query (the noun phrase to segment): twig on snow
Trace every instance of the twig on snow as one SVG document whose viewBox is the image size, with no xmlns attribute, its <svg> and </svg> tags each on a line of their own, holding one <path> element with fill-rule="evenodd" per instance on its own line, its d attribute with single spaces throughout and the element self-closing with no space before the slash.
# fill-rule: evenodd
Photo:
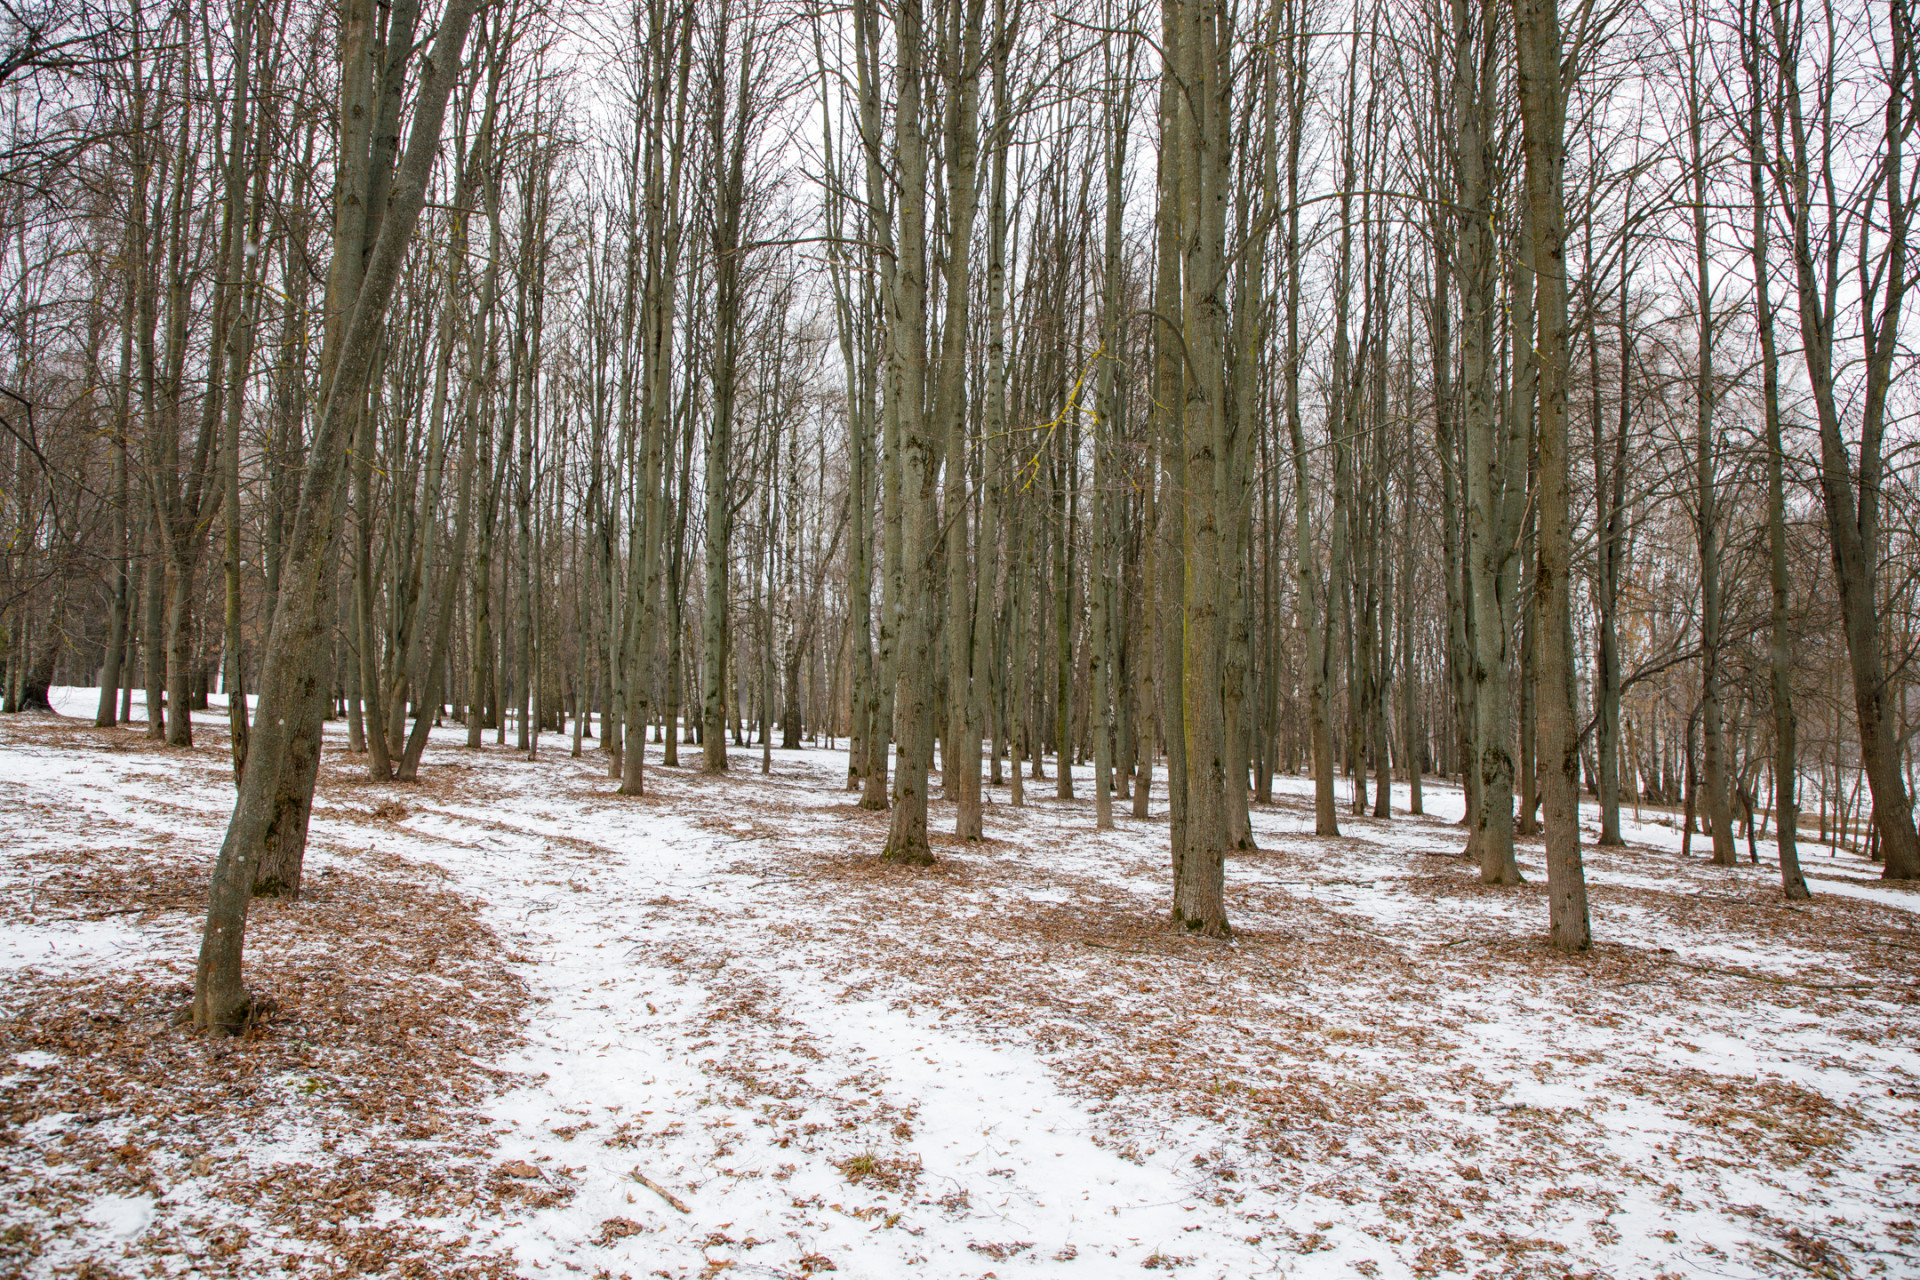
<svg viewBox="0 0 1920 1280">
<path fill-rule="evenodd" d="M 657 1194 L 675 1209 L 683 1214 L 691 1213 L 689 1207 L 679 1198 L 659 1183 L 652 1179 L 636 1166 L 632 1173 L 633 1179 Z"/>
</svg>

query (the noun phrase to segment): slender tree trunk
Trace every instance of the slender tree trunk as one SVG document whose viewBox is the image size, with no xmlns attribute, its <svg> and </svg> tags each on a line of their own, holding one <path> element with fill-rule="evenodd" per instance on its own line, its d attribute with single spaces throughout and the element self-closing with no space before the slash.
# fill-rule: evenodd
<svg viewBox="0 0 1920 1280">
<path fill-rule="evenodd" d="M 880 622 L 869 706 L 869 729 L 860 808 L 877 811 L 889 808 L 889 749 L 893 741 L 899 599 L 898 593 L 901 541 L 899 479 L 899 389 L 894 380 L 897 363 L 891 355 L 895 335 L 889 324 L 883 339 L 882 367 L 877 372 L 880 409 L 881 595 Z M 878 297 L 871 310 L 890 314 L 897 282 L 891 185 L 882 164 L 882 131 L 879 74 L 880 26 L 871 0 L 854 0 L 856 75 L 867 206 L 878 269 Z"/>
<path fill-rule="evenodd" d="M 1113 828 L 1111 726 L 1113 645 L 1112 518 L 1109 512 L 1110 452 L 1117 407 L 1116 371 L 1121 340 L 1120 302 L 1124 176 L 1131 112 L 1132 42 L 1124 50 L 1125 69 L 1116 78 L 1113 52 L 1107 58 L 1107 78 L 1119 81 L 1118 99 L 1108 98 L 1106 129 L 1109 140 L 1106 179 L 1101 312 L 1102 333 L 1096 409 L 1091 506 L 1093 563 L 1089 586 L 1096 829 Z"/>
<path fill-rule="evenodd" d="M 739 253 L 742 230 L 747 132 L 746 63 L 751 57 L 751 47 L 742 49 L 741 86 L 729 139 L 725 112 L 714 111 L 712 130 L 716 163 L 725 156 L 726 172 L 712 220 L 715 280 L 714 315 L 713 418 L 705 459 L 705 506 L 707 522 L 702 648 L 703 708 L 703 770 L 709 773 L 726 772 L 725 689 L 727 683 L 729 546 L 732 533 L 731 468 L 742 306 Z"/>
<path fill-rule="evenodd" d="M 375 439 L 375 414 L 363 405 L 358 414 L 358 427 L 352 448 L 355 527 L 352 616 L 355 628 L 358 676 L 356 710 L 364 703 L 364 731 L 370 780 L 387 781 L 392 773 L 386 732 L 384 699 L 381 695 L 375 619 L 376 591 L 373 555 L 375 510 L 371 478 Z"/>
<path fill-rule="evenodd" d="M 1769 673 L 1774 735 L 1774 802 L 1777 850 L 1784 898 L 1803 902 L 1812 896 L 1800 867 L 1797 845 L 1799 813 L 1798 790 L 1797 724 L 1792 695 L 1791 583 L 1789 573 L 1784 491 L 1784 455 L 1779 406 L 1779 375 L 1774 311 L 1770 295 L 1770 234 L 1767 193 L 1763 177 L 1767 132 L 1763 110 L 1762 47 L 1758 0 L 1749 0 L 1751 8 L 1743 5 L 1743 54 L 1748 76 L 1749 100 L 1746 118 L 1752 219 L 1752 252 L 1756 323 L 1761 345 L 1762 398 L 1767 442 L 1768 522 L 1770 596 Z"/>
<path fill-rule="evenodd" d="M 244 772 L 249 736 L 249 710 L 245 691 L 241 567 L 240 428 L 253 349 L 260 254 L 248 251 L 260 238 L 259 211 L 265 197 L 268 103 L 272 96 L 263 92 L 258 121 L 250 123 L 257 135 L 249 138 L 249 87 L 246 78 L 236 78 L 227 179 L 227 272 L 236 314 L 225 339 L 226 385 L 220 467 L 221 501 L 224 508 L 223 566 L 224 570 L 223 683 L 227 694 L 231 756 L 237 780 Z M 250 2 L 238 8 L 235 47 L 244 51 L 258 33 L 261 47 L 252 57 L 255 64 L 271 67 L 276 60 L 267 55 L 267 31 L 254 29 L 259 18 Z"/>
<path fill-rule="evenodd" d="M 1510 719 L 1509 637 L 1517 601 L 1518 540 L 1525 498 L 1526 440 L 1512 414 L 1499 423 L 1493 404 L 1492 357 L 1495 263 L 1490 211 L 1488 114 L 1494 101 L 1496 4 L 1483 0 L 1477 22 L 1469 15 L 1469 0 L 1452 0 L 1455 35 L 1455 76 L 1460 238 L 1459 267 L 1463 314 L 1462 369 L 1465 414 L 1468 575 L 1473 615 L 1471 669 L 1475 723 L 1472 760 L 1477 796 L 1469 848 L 1478 855 L 1483 883 L 1514 884 L 1521 882 L 1513 850 L 1514 763 Z"/>
<path fill-rule="evenodd" d="M 1339 836 L 1334 747 L 1331 720 L 1332 696 L 1329 631 L 1332 621 L 1332 593 L 1324 591 L 1313 531 L 1312 480 L 1302 418 L 1300 387 L 1302 355 L 1299 315 L 1302 302 L 1300 173 L 1309 89 L 1309 54 L 1311 39 L 1301 2 L 1289 0 L 1286 11 L 1285 45 L 1287 114 L 1286 302 L 1285 409 L 1292 457 L 1296 551 L 1296 612 L 1303 640 L 1308 729 L 1315 795 L 1316 835 Z"/>
<path fill-rule="evenodd" d="M 1523 0 L 1517 5 L 1516 36 L 1526 164 L 1526 184 L 1534 246 L 1539 387 L 1539 545 L 1536 562 L 1536 594 L 1539 604 L 1537 731 L 1541 760 L 1551 940 L 1562 951 L 1583 951 L 1591 946 L 1591 929 L 1579 840 L 1579 735 L 1576 727 L 1574 654 L 1571 617 L 1572 531 L 1569 474 L 1569 354 L 1563 181 L 1565 154 L 1565 87 L 1556 0 Z"/>
<path fill-rule="evenodd" d="M 113 556 L 109 627 L 100 677 L 100 693 L 94 726 L 111 728 L 119 722 L 118 705 L 124 657 L 130 656 L 131 614 L 134 596 L 131 583 L 130 498 L 126 452 L 131 431 L 134 307 L 137 284 L 130 281 L 125 289 L 121 320 L 120 364 L 114 409 L 114 431 L 110 449 L 111 533 Z"/>
<path fill-rule="evenodd" d="M 927 835 L 927 792 L 934 726 L 932 627 L 934 526 L 934 458 L 925 409 L 925 222 L 926 154 L 921 122 L 923 18 L 920 0 L 899 0 L 895 7 L 896 63 L 896 142 L 899 170 L 897 263 L 889 319 L 892 383 L 897 388 L 901 446 L 900 501 L 902 525 L 901 576 L 895 710 L 899 746 L 895 772 L 893 816 L 882 857 L 888 861 L 925 865 L 934 861 Z"/>
<path fill-rule="evenodd" d="M 1418 816 L 1424 814 L 1422 787 L 1425 764 L 1420 699 L 1420 667 L 1414 649 L 1414 575 L 1415 571 L 1414 516 L 1418 479 L 1414 440 L 1414 414 L 1403 409 L 1401 517 L 1402 521 L 1399 584 L 1401 703 L 1401 732 L 1409 794 L 1409 813 Z M 1403 374 L 1403 394 L 1410 407 L 1413 389 L 1411 326 L 1409 322 Z"/>
<path fill-rule="evenodd" d="M 1050 533 L 1053 640 L 1053 743 L 1056 755 L 1055 796 L 1062 800 L 1073 799 L 1073 652 L 1072 639 L 1075 616 L 1074 566 L 1072 562 L 1073 524 L 1070 507 L 1078 504 L 1071 477 L 1078 455 L 1080 406 L 1076 399 L 1068 404 L 1061 428 L 1054 433 L 1052 520 Z"/>
<path fill-rule="evenodd" d="M 1009 24 L 1008 0 L 996 0 L 993 40 L 987 57 L 992 67 L 993 131 L 989 140 L 990 152 L 986 335 L 987 361 L 983 430 L 985 445 L 973 613 L 976 634 L 971 673 L 974 708 L 969 725 L 976 739 L 968 747 L 970 761 L 978 756 L 977 738 L 989 717 L 996 726 L 1005 722 L 995 713 L 994 678 L 997 662 L 1005 657 L 998 629 L 989 625 L 996 614 L 996 595 L 1002 532 L 1002 486 L 1007 463 L 1005 321 L 1007 212 L 1006 163 L 1012 125 L 1007 63 L 1014 34 Z M 996 732 L 992 749 L 992 773 L 999 782 L 999 736 Z M 1017 764 L 1014 785 L 1019 786 Z"/>
<path fill-rule="evenodd" d="M 1800 38 L 1777 7 L 1773 12 L 1775 56 L 1783 92 L 1789 150 L 1776 164 L 1776 194 L 1791 216 L 1803 357 L 1817 413 L 1820 443 L 1820 488 L 1851 670 L 1861 762 L 1871 791 L 1873 820 L 1884 852 L 1885 879 L 1920 878 L 1920 836 L 1916 836 L 1912 801 L 1900 764 L 1877 581 L 1882 542 L 1879 513 L 1887 406 L 1906 290 L 1908 238 L 1917 193 L 1902 175 L 1914 63 L 1910 11 L 1901 3 L 1890 25 L 1890 56 L 1882 73 L 1888 88 L 1877 176 L 1866 199 L 1884 201 L 1879 216 L 1848 219 L 1859 226 L 1861 290 L 1879 304 L 1863 324 L 1858 459 L 1849 444 L 1835 387 L 1834 330 L 1844 227 L 1827 226 L 1818 254 L 1813 233 L 1814 181 L 1821 181 L 1834 201 L 1849 198 L 1833 192 L 1832 122 L 1818 117 L 1809 129 L 1798 85 Z"/>
<path fill-rule="evenodd" d="M 1703 7 L 1688 14 L 1693 38 L 1686 41 L 1688 64 L 1688 127 L 1691 157 L 1692 217 L 1698 340 L 1695 395 L 1696 522 L 1700 565 L 1703 768 L 1707 817 L 1715 865 L 1730 866 L 1737 864 L 1728 785 L 1721 676 L 1723 618 L 1717 462 L 1714 417 L 1717 394 L 1714 378 L 1715 323 L 1707 221 L 1708 164 L 1703 115 L 1708 108 L 1701 45 L 1706 35 Z"/>
<path fill-rule="evenodd" d="M 1619 810 L 1622 677 L 1618 633 L 1619 589 L 1624 551 L 1624 496 L 1629 418 L 1630 344 L 1627 314 L 1629 303 L 1629 240 L 1622 236 L 1619 326 L 1621 357 L 1619 380 L 1617 430 L 1610 452 L 1603 441 L 1600 389 L 1598 272 L 1592 255 L 1592 213 L 1587 220 L 1589 299 L 1589 382 L 1597 516 L 1596 559 L 1597 648 L 1594 697 L 1596 752 L 1599 758 L 1600 847 L 1623 847 Z"/>
<path fill-rule="evenodd" d="M 1230 935 L 1224 907 L 1224 861 L 1229 839 L 1226 796 L 1228 761 L 1222 693 L 1227 565 L 1223 557 L 1224 525 L 1233 518 L 1227 486 L 1228 451 L 1223 308 L 1225 227 L 1231 98 L 1229 28 L 1213 0 L 1172 0 L 1181 30 L 1179 48 L 1185 127 L 1181 132 L 1182 337 L 1195 373 L 1187 379 L 1183 413 L 1187 496 L 1183 521 L 1184 582 L 1182 664 L 1187 786 L 1186 842 L 1174 888 L 1174 922 L 1210 936 Z"/>
<path fill-rule="evenodd" d="M 969 445 L 965 396 L 967 355 L 970 341 L 971 261 L 978 160 L 978 97 L 983 0 L 951 0 L 941 35 L 945 68 L 948 232 L 941 356 L 935 393 L 936 429 L 945 437 L 945 550 L 947 582 L 944 620 L 948 690 L 946 731 L 941 748 L 944 789 L 956 804 L 955 834 L 966 841 L 981 838 L 980 730 L 972 681 L 974 645 L 985 645 L 973 613 L 974 593 L 969 575 L 968 500 Z M 983 522 L 979 538 L 983 542 L 991 535 Z"/>
<path fill-rule="evenodd" d="M 1171 865 L 1176 886 L 1183 880 L 1188 846 L 1188 783 L 1183 636 L 1187 569 L 1182 550 L 1187 507 L 1184 420 L 1186 368 L 1182 322 L 1182 241 L 1185 134 L 1189 125 L 1182 108 L 1181 45 L 1186 36 L 1180 0 L 1162 0 L 1164 65 L 1159 90 L 1160 135 L 1158 208 L 1156 213 L 1154 427 L 1161 463 L 1157 557 L 1160 564 L 1156 626 L 1161 664 L 1161 722 L 1166 743 Z"/>
</svg>

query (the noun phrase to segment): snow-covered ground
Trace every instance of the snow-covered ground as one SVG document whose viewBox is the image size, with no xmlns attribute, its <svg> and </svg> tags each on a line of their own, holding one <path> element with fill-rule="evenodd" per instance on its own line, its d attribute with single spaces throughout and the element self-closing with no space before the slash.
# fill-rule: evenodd
<svg viewBox="0 0 1920 1280">
<path fill-rule="evenodd" d="M 1166 928 L 1165 809 L 1094 832 L 1087 769 L 1065 802 L 1048 776 L 1017 811 L 994 786 L 982 845 L 938 844 L 932 870 L 876 865 L 885 818 L 854 807 L 842 751 L 737 752 L 726 779 L 650 764 L 645 798 L 615 796 L 601 756 L 547 734 L 538 759 L 441 730 L 417 786 L 377 784 L 330 738 L 302 901 L 255 906 L 249 980 L 273 1004 L 254 1035 L 229 1045 L 196 1040 L 173 1020 L 190 982 L 206 874 L 232 799 L 222 712 L 202 716 L 191 752 L 148 745 L 139 729 L 90 729 L 92 690 L 65 690 L 56 704 L 72 719 L 9 717 L 0 729 L 0 1274 L 388 1273 L 418 1275 L 1102 1276 L 1159 1268 L 1200 1276 L 1920 1274 L 1920 1079 L 1914 975 L 1920 894 L 1880 883 L 1862 858 L 1806 847 L 1815 903 L 1785 905 L 1765 840 L 1757 867 L 1681 862 L 1670 816 L 1627 827 L 1627 851 L 1589 851 L 1596 950 L 1572 959 L 1547 949 L 1539 846 L 1522 846 L 1527 888 L 1486 889 L 1459 856 L 1459 792 L 1427 783 L 1428 819 L 1343 818 L 1341 839 L 1314 838 L 1306 779 L 1285 779 L 1253 819 L 1260 850 L 1229 862 L 1232 944 L 1185 938 Z"/>
</svg>

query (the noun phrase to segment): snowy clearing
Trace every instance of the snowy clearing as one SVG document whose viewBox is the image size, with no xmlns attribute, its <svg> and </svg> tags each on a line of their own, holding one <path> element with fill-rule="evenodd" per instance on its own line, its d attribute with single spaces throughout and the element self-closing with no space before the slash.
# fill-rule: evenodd
<svg viewBox="0 0 1920 1280">
<path fill-rule="evenodd" d="M 1343 819 L 1342 839 L 1314 839 L 1305 778 L 1253 815 L 1261 851 L 1229 860 L 1230 945 L 1166 929 L 1163 817 L 1094 832 L 1087 777 L 1072 803 L 1035 784 L 1022 810 L 994 786 L 984 845 L 935 844 L 942 863 L 918 872 L 876 865 L 885 818 L 854 806 L 841 751 L 738 753 L 725 780 L 649 763 L 646 799 L 614 796 L 597 752 L 574 761 L 551 735 L 538 760 L 437 735 L 418 786 L 374 785 L 330 736 L 301 902 L 256 902 L 249 931 L 248 981 L 273 1011 L 245 1041 L 204 1042 L 181 1027 L 210 865 L 233 795 L 221 713 L 202 716 L 191 752 L 88 726 L 92 691 L 65 690 L 62 717 L 0 720 L 0 1275 L 774 1276 L 1099 1277 L 1161 1268 L 1196 1277 L 1470 1275 L 1727 1276 L 1920 1274 L 1920 1015 L 1913 978 L 1920 894 L 1881 884 L 1862 858 L 1807 848 L 1814 903 L 1785 905 L 1767 855 L 1731 871 L 1679 860 L 1671 826 L 1629 824 L 1627 851 L 1588 850 L 1596 951 L 1570 960 L 1545 947 L 1542 889 L 1486 889 L 1459 856 L 1458 793 L 1427 783 L 1429 819 Z M 1545 880 L 1536 843 L 1521 846 L 1529 880 Z"/>
</svg>

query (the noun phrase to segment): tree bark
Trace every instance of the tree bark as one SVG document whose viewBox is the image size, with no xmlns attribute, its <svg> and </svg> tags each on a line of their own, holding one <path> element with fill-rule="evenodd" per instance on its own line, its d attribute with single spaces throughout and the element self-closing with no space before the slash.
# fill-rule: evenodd
<svg viewBox="0 0 1920 1280">
<path fill-rule="evenodd" d="M 1779 406 L 1779 373 L 1774 311 L 1771 299 L 1770 232 L 1764 170 L 1766 165 L 1767 113 L 1763 109 L 1762 37 L 1759 0 L 1748 0 L 1742 7 L 1742 53 L 1748 77 L 1749 101 L 1746 115 L 1749 189 L 1752 201 L 1752 255 L 1757 329 L 1761 346 L 1762 395 L 1767 453 L 1769 576 L 1770 583 L 1769 674 L 1774 736 L 1774 776 L 1776 844 L 1784 898 L 1804 902 L 1812 897 L 1798 860 L 1798 791 L 1797 724 L 1792 695 L 1791 583 L 1789 574 L 1784 492 L 1784 454 Z M 1778 115 L 1773 120 L 1777 137 Z"/>
<path fill-rule="evenodd" d="M 1701 588 L 1701 705 L 1703 740 L 1702 771 L 1714 864 L 1729 867 L 1737 863 L 1730 804 L 1721 682 L 1723 624 L 1718 477 L 1714 416 L 1718 393 L 1714 381 L 1715 322 L 1707 220 L 1709 160 L 1703 135 L 1707 106 L 1701 45 L 1707 35 L 1703 7 L 1695 6 L 1688 15 L 1692 36 L 1686 41 L 1688 120 L 1697 335 L 1695 403 L 1695 513 Z"/>
<path fill-rule="evenodd" d="M 897 263 L 889 317 L 892 382 L 897 391 L 900 440 L 901 576 L 895 706 L 897 750 L 893 813 L 882 859 L 894 862 L 929 865 L 933 860 L 927 832 L 927 792 L 934 726 L 931 629 L 933 600 L 934 464 L 924 399 L 926 355 L 925 302 L 925 221 L 926 155 L 921 123 L 923 19 L 920 0 L 899 0 L 895 7 L 896 67 L 896 143 L 899 171 Z"/>
<path fill-rule="evenodd" d="M 1562 79 L 1562 50 L 1556 0 L 1522 0 L 1517 4 L 1516 37 L 1536 299 L 1539 426 L 1539 541 L 1536 564 L 1538 696 L 1536 733 L 1541 764 L 1551 941 L 1561 951 L 1584 951 L 1591 946 L 1590 917 L 1579 842 L 1579 737 L 1575 721 L 1575 680 L 1571 609 L 1572 531 L 1569 474 L 1569 354 L 1563 181 L 1565 157 L 1565 85 Z"/>
<path fill-rule="evenodd" d="M 945 436 L 945 507 L 946 607 L 944 620 L 948 686 L 946 730 L 942 746 L 943 783 L 955 806 L 955 834 L 965 841 L 982 837 L 980 762 L 981 735 L 972 680 L 974 646 L 985 644 L 973 615 L 974 594 L 969 574 L 968 499 L 969 446 L 965 397 L 972 273 L 971 260 L 978 160 L 978 98 L 983 0 L 952 0 L 941 36 L 946 96 L 947 209 L 948 225 L 942 350 L 935 395 L 936 426 Z M 990 537 L 986 524 L 980 524 L 980 542 Z"/>
<path fill-rule="evenodd" d="M 1877 180 L 1863 184 L 1869 201 L 1883 194 L 1885 205 L 1878 219 L 1861 216 L 1859 256 L 1863 297 L 1878 297 L 1878 308 L 1863 318 L 1858 461 L 1846 438 L 1835 383 L 1834 327 L 1841 258 L 1847 250 L 1839 224 L 1826 227 L 1817 253 L 1812 224 L 1815 180 L 1821 181 L 1834 202 L 1848 198 L 1833 190 L 1832 122 L 1822 116 L 1808 126 L 1798 85 L 1799 39 L 1778 7 L 1773 10 L 1773 41 L 1785 108 L 1789 149 L 1775 164 L 1776 193 L 1791 215 L 1803 358 L 1817 412 L 1820 444 L 1820 488 L 1853 682 L 1861 762 L 1872 796 L 1872 820 L 1881 837 L 1885 879 L 1920 878 L 1920 836 L 1916 835 L 1911 798 L 1900 766 L 1878 591 L 1878 562 L 1883 547 L 1879 510 L 1887 404 L 1908 281 L 1908 239 L 1916 194 L 1902 176 L 1914 60 L 1908 6 L 1896 5 L 1884 75 L 1887 89 Z"/>
<path fill-rule="evenodd" d="M 1093 563 L 1089 586 L 1094 756 L 1095 829 L 1113 829 L 1113 773 L 1111 733 L 1113 642 L 1112 518 L 1109 512 L 1110 452 L 1117 407 L 1116 370 L 1121 339 L 1120 302 L 1124 176 L 1130 120 L 1133 46 L 1130 39 L 1124 48 L 1125 71 L 1116 77 L 1113 51 L 1107 53 L 1108 82 L 1119 81 L 1118 100 L 1110 95 L 1106 107 L 1107 151 L 1101 313 L 1102 330 L 1096 406 L 1091 505 Z"/>
<path fill-rule="evenodd" d="M 1476 16 L 1466 0 L 1451 0 L 1455 40 L 1455 119 L 1457 135 L 1459 226 L 1458 268 L 1463 316 L 1461 348 L 1466 466 L 1467 582 L 1472 618 L 1469 668 L 1475 725 L 1468 768 L 1474 772 L 1475 801 L 1468 849 L 1477 856 L 1484 884 L 1517 884 L 1521 880 L 1513 852 L 1514 761 L 1510 725 L 1509 637 L 1516 606 L 1518 550 L 1527 456 L 1525 439 L 1511 416 L 1500 425 L 1493 407 L 1492 356 L 1495 264 L 1490 209 L 1488 114 L 1495 96 L 1494 5 L 1483 0 Z"/>
<path fill-rule="evenodd" d="M 1187 788 L 1186 842 L 1174 887 L 1174 921 L 1185 929 L 1220 938 L 1231 934 L 1224 907 L 1224 861 L 1229 839 L 1226 793 L 1228 766 L 1222 690 L 1227 566 L 1223 558 L 1224 524 L 1235 517 L 1229 502 L 1223 287 L 1231 92 L 1229 28 L 1215 0 L 1171 0 L 1180 27 L 1179 58 L 1184 126 L 1181 132 L 1182 200 L 1181 204 L 1182 340 L 1190 370 L 1182 409 L 1187 489 L 1182 539 L 1186 568 L 1182 612 L 1183 737 L 1185 741 Z"/>
<path fill-rule="evenodd" d="M 1286 6 L 1285 50 L 1288 133 L 1286 173 L 1287 191 L 1285 259 L 1286 337 L 1284 376 L 1285 411 L 1292 454 L 1296 585 L 1296 614 L 1302 635 L 1310 750 L 1315 794 L 1316 835 L 1336 838 L 1339 833 L 1332 728 L 1331 648 L 1327 633 L 1331 623 L 1331 601 L 1323 586 L 1313 532 L 1312 485 L 1301 410 L 1300 383 L 1302 356 L 1299 316 L 1302 301 L 1300 172 L 1310 81 L 1308 69 L 1312 34 L 1304 20 L 1302 5 L 1291 1 Z"/>
<path fill-rule="evenodd" d="M 461 52 L 478 0 L 449 0 L 431 50 L 421 68 L 411 131 L 382 224 L 340 340 L 316 430 L 277 607 L 265 650 L 260 709 L 234 813 L 213 871 L 207 920 L 196 972 L 193 1017 L 197 1028 L 234 1032 L 246 1026 L 251 1004 L 242 976 L 244 929 L 255 869 L 274 830 L 282 786 L 301 771 L 290 758 L 307 724 L 317 727 L 325 689 L 332 552 L 343 493 L 339 480 L 351 424 L 349 410 L 364 398 L 374 345 L 424 201 L 449 96 L 458 72 Z M 335 256 L 364 254 L 362 237 L 336 241 Z M 343 97 L 350 106 L 359 75 L 348 61 Z M 355 0 L 355 9 L 364 15 L 364 0 Z"/>
</svg>

